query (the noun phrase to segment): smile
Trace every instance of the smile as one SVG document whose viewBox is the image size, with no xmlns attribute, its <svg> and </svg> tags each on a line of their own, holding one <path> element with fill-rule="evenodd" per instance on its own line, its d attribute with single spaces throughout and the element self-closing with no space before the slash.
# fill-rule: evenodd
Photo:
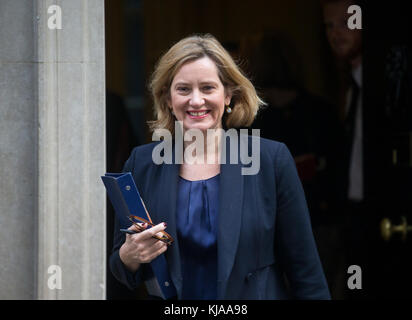
<svg viewBox="0 0 412 320">
<path fill-rule="evenodd" d="M 211 110 L 205 110 L 201 111 L 187 111 L 187 112 L 191 118 L 202 118 L 206 116 L 210 111 Z"/>
</svg>

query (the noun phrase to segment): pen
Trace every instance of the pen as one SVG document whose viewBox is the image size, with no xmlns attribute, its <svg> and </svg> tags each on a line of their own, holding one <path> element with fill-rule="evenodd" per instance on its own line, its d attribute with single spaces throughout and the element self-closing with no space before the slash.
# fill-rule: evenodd
<svg viewBox="0 0 412 320">
<path fill-rule="evenodd" d="M 136 231 L 125 229 L 120 229 L 121 232 L 129 234 L 135 234 L 138 232 Z"/>
</svg>

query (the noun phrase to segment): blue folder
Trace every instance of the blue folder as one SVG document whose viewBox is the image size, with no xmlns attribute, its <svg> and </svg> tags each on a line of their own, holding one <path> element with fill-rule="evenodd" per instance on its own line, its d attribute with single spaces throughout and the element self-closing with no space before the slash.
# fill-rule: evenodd
<svg viewBox="0 0 412 320">
<path fill-rule="evenodd" d="M 135 215 L 150 221 L 151 220 L 146 212 L 144 204 L 141 198 L 133 178 L 130 172 L 126 173 L 107 173 L 101 177 L 106 188 L 110 200 L 114 208 L 120 224 L 120 228 L 126 228 L 130 227 L 132 223 L 128 218 L 129 215 Z M 166 260 L 164 254 L 162 254 L 150 262 L 150 267 L 152 276 L 147 280 L 144 281 L 148 292 L 150 295 L 159 297 L 164 299 L 168 299 L 178 295 L 170 277 Z"/>
</svg>

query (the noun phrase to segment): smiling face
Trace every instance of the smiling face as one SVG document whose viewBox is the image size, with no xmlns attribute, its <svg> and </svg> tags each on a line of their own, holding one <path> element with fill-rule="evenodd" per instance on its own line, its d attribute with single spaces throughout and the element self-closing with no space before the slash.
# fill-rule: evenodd
<svg viewBox="0 0 412 320">
<path fill-rule="evenodd" d="M 199 59 L 185 63 L 177 72 L 172 82 L 170 89 L 169 108 L 171 108 L 177 120 L 182 121 L 184 130 L 193 129 L 199 129 L 205 132 L 207 129 L 222 128 L 222 118 L 226 105 L 230 104 L 231 96 L 227 94 L 225 89 L 218 75 L 218 71 L 214 62 L 209 57 L 204 57 Z"/>
</svg>

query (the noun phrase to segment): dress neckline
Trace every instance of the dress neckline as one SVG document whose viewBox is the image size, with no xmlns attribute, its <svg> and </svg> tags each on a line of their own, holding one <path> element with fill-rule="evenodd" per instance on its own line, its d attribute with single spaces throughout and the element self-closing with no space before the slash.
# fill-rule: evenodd
<svg viewBox="0 0 412 320">
<path fill-rule="evenodd" d="M 192 182 L 203 182 L 208 181 L 214 179 L 219 176 L 220 176 L 220 173 L 219 173 L 216 175 L 206 179 L 194 180 L 188 180 L 179 175 L 179 178 L 183 180 L 183 181 Z"/>
</svg>

